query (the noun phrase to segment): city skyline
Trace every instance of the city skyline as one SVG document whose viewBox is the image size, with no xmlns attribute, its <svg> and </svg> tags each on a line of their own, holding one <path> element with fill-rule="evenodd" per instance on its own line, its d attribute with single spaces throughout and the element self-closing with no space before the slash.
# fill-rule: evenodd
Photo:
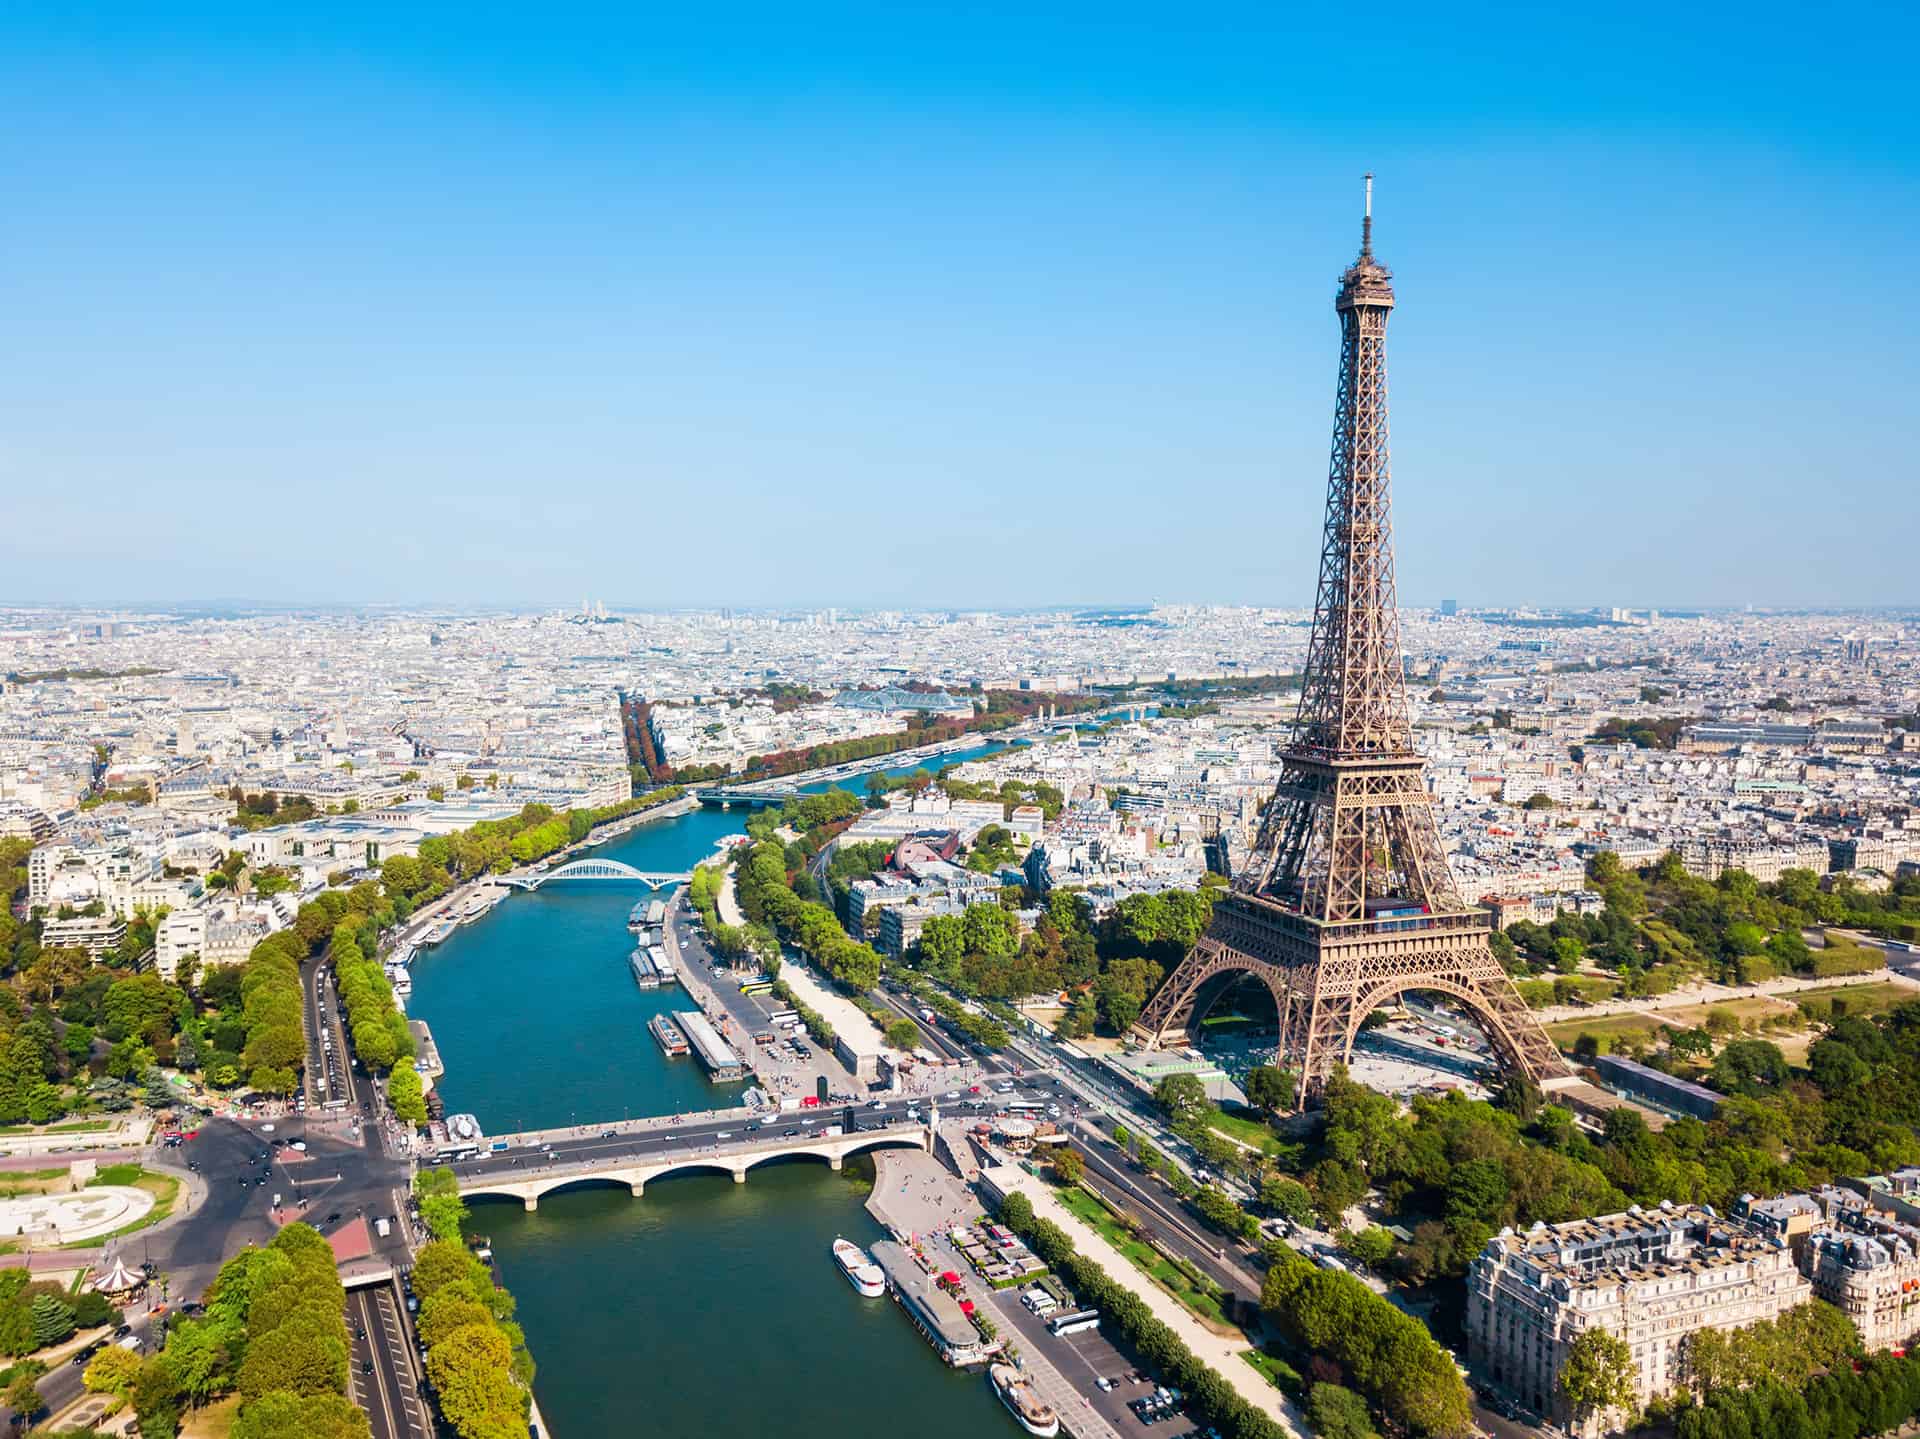
<svg viewBox="0 0 1920 1439">
<path fill-rule="evenodd" d="M 1664 21 L 1656 48 L 1628 20 L 1482 29 L 1469 55 L 1418 15 L 1384 11 L 1378 75 L 1365 86 L 1317 60 L 1339 36 L 1244 17 L 1164 37 L 1125 11 L 1094 29 L 1076 13 L 862 26 L 848 9 L 805 28 L 756 11 L 726 26 L 577 12 L 539 35 L 483 13 L 440 28 L 349 9 L 300 30 L 204 6 L 164 34 L 129 16 L 4 21 L 5 116 L 24 143 L 0 164 L 21 211 L 4 296 L 16 339 L 0 371 L 10 401 L 0 472 L 29 520 L 0 537 L 5 602 L 104 603 L 233 595 L 253 603 L 556 606 L 588 590 L 617 608 L 1060 606 L 1161 601 L 1306 608 L 1325 455 L 1324 366 L 1334 277 L 1357 246 L 1361 171 L 1379 173 L 1379 249 L 1403 294 L 1395 381 L 1403 588 L 1412 603 L 1780 607 L 1902 605 L 1899 527 L 1863 523 L 1859 506 L 1894 501 L 1912 480 L 1892 422 L 1912 384 L 1913 286 L 1893 270 L 1865 312 L 1832 303 L 1862 233 L 1901 234 L 1915 211 L 1909 116 L 1766 22 L 1729 34 L 1709 14 Z M 1671 55 L 1716 60 L 1665 86 Z"/>
</svg>

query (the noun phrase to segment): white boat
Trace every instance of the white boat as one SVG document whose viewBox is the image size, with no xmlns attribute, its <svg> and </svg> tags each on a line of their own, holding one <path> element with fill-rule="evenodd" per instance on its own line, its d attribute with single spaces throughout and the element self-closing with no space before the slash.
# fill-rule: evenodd
<svg viewBox="0 0 1920 1439">
<path fill-rule="evenodd" d="M 988 1373 L 991 1384 L 1002 1403 L 1026 1432 L 1044 1439 L 1053 1439 L 1060 1433 L 1060 1422 L 1056 1411 L 1041 1399 L 1028 1378 L 1015 1365 L 1005 1362 L 995 1362 L 989 1366 Z"/>
<path fill-rule="evenodd" d="M 836 1239 L 832 1247 L 834 1258 L 852 1287 L 864 1297 L 873 1298 L 883 1297 L 885 1293 L 884 1273 L 859 1246 L 843 1239 Z"/>
</svg>

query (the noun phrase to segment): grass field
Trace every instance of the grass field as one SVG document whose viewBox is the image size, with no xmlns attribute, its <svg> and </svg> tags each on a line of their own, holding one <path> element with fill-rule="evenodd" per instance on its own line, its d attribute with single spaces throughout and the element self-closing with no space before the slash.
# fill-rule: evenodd
<svg viewBox="0 0 1920 1439">
<path fill-rule="evenodd" d="M 1823 1021 L 1833 1016 L 1834 1000 L 1842 1001 L 1846 1015 L 1864 1015 L 1884 1012 L 1910 1000 L 1920 999 L 1920 993 L 1911 986 L 1883 980 L 1883 982 L 1841 986 L 1793 996 L 1798 1008 Z"/>
<path fill-rule="evenodd" d="M 1244 1351 L 1240 1357 L 1259 1372 L 1276 1387 L 1289 1394 L 1300 1395 L 1305 1389 L 1305 1380 L 1286 1360 L 1258 1349 Z"/>
<path fill-rule="evenodd" d="M 114 1127 L 113 1122 L 104 1120 L 72 1121 L 43 1127 L 27 1125 L 0 1126 L 0 1136 L 13 1136 L 39 1134 L 71 1134 L 104 1132 Z"/>
<path fill-rule="evenodd" d="M 1637 1034 L 1650 1039 L 1657 1035 L 1662 1022 L 1637 1014 L 1625 1014 L 1561 1021 L 1546 1026 L 1546 1032 L 1556 1045 L 1568 1050 L 1582 1034 L 1590 1034 L 1608 1043 L 1624 1035 Z"/>
<path fill-rule="evenodd" d="M 1270 1127 L 1264 1122 L 1244 1116 L 1219 1112 L 1209 1117 L 1207 1121 L 1209 1127 L 1224 1137 L 1267 1154 L 1279 1153 L 1279 1140 Z"/>
<path fill-rule="evenodd" d="M 1192 1277 L 1150 1245 L 1132 1235 L 1113 1212 L 1096 1195 L 1076 1185 L 1056 1191 L 1062 1203 L 1146 1275 L 1218 1333 L 1238 1335 L 1240 1331 L 1227 1320 L 1214 1294 L 1194 1281 Z"/>
<path fill-rule="evenodd" d="M 1780 999 L 1763 996 L 1719 1001 L 1658 1012 L 1662 1021 L 1680 1030 L 1701 1027 L 1712 1013 L 1718 1012 L 1727 1015 L 1738 1024 L 1743 1025 L 1751 1020 L 1794 1014 L 1795 1007 L 1790 998 Z"/>
</svg>

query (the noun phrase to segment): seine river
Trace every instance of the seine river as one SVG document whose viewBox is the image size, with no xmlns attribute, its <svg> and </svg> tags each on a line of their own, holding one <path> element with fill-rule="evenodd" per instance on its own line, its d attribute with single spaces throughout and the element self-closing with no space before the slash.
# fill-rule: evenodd
<svg viewBox="0 0 1920 1439">
<path fill-rule="evenodd" d="M 476 1201 L 473 1226 L 489 1235 L 539 1367 L 534 1388 L 558 1439 L 604 1434 L 772 1434 L 822 1439 L 882 1426 L 913 1439 L 956 1439 L 1019 1433 L 978 1376 L 948 1370 L 890 1301 L 861 1300 L 835 1269 L 827 1249 L 837 1235 L 865 1244 L 884 1235 L 864 1209 L 872 1170 L 851 1162 L 841 1175 L 811 1161 L 762 1165 L 741 1186 L 722 1176 L 689 1175 L 651 1184 L 637 1201 L 623 1189 L 588 1186 L 549 1194 L 531 1215 L 516 1202 Z M 640 991 L 628 977 L 626 912 L 645 892 L 627 885 L 579 883 L 517 894 L 416 961 L 408 1012 L 430 1024 L 448 1071 L 441 1084 L 450 1111 L 475 1113 L 489 1133 L 693 1110 L 734 1102 L 740 1086 L 709 1086 L 689 1060 L 667 1061 L 643 1027 L 651 1014 L 686 1003 L 679 991 Z M 740 812 L 702 810 L 642 827 L 594 852 L 654 872 L 688 869 L 742 824 Z M 941 758 L 941 765 L 991 752 L 990 747 Z"/>
</svg>

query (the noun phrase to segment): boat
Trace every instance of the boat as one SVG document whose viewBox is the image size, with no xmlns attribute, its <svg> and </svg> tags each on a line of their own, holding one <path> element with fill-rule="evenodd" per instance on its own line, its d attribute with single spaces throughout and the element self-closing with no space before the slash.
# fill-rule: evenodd
<svg viewBox="0 0 1920 1439">
<path fill-rule="evenodd" d="M 630 971 L 637 985 L 643 989 L 658 988 L 661 982 L 660 978 L 646 950 L 637 947 L 629 956 Z"/>
<path fill-rule="evenodd" d="M 654 1016 L 648 1023 L 648 1028 L 665 1053 L 671 1057 L 683 1056 L 689 1052 L 689 1045 L 684 1035 L 669 1017 L 663 1014 Z"/>
<path fill-rule="evenodd" d="M 989 1366 L 988 1373 L 991 1384 L 1002 1403 L 1026 1432 L 1044 1439 L 1052 1439 L 1061 1432 L 1058 1413 L 1040 1398 L 1031 1381 L 1013 1363 L 995 1362 Z"/>
<path fill-rule="evenodd" d="M 630 932 L 638 933 L 645 927 L 647 910 L 648 906 L 646 901 L 639 901 L 631 908 L 627 921 L 627 927 Z"/>
<path fill-rule="evenodd" d="M 847 1280 L 858 1293 L 867 1298 L 882 1298 L 886 1291 L 884 1273 L 860 1247 L 846 1240 L 837 1238 L 832 1245 L 832 1253 Z"/>
<path fill-rule="evenodd" d="M 670 985 L 679 983 L 679 977 L 663 947 L 656 945 L 646 949 L 647 956 L 660 984 Z"/>
</svg>

